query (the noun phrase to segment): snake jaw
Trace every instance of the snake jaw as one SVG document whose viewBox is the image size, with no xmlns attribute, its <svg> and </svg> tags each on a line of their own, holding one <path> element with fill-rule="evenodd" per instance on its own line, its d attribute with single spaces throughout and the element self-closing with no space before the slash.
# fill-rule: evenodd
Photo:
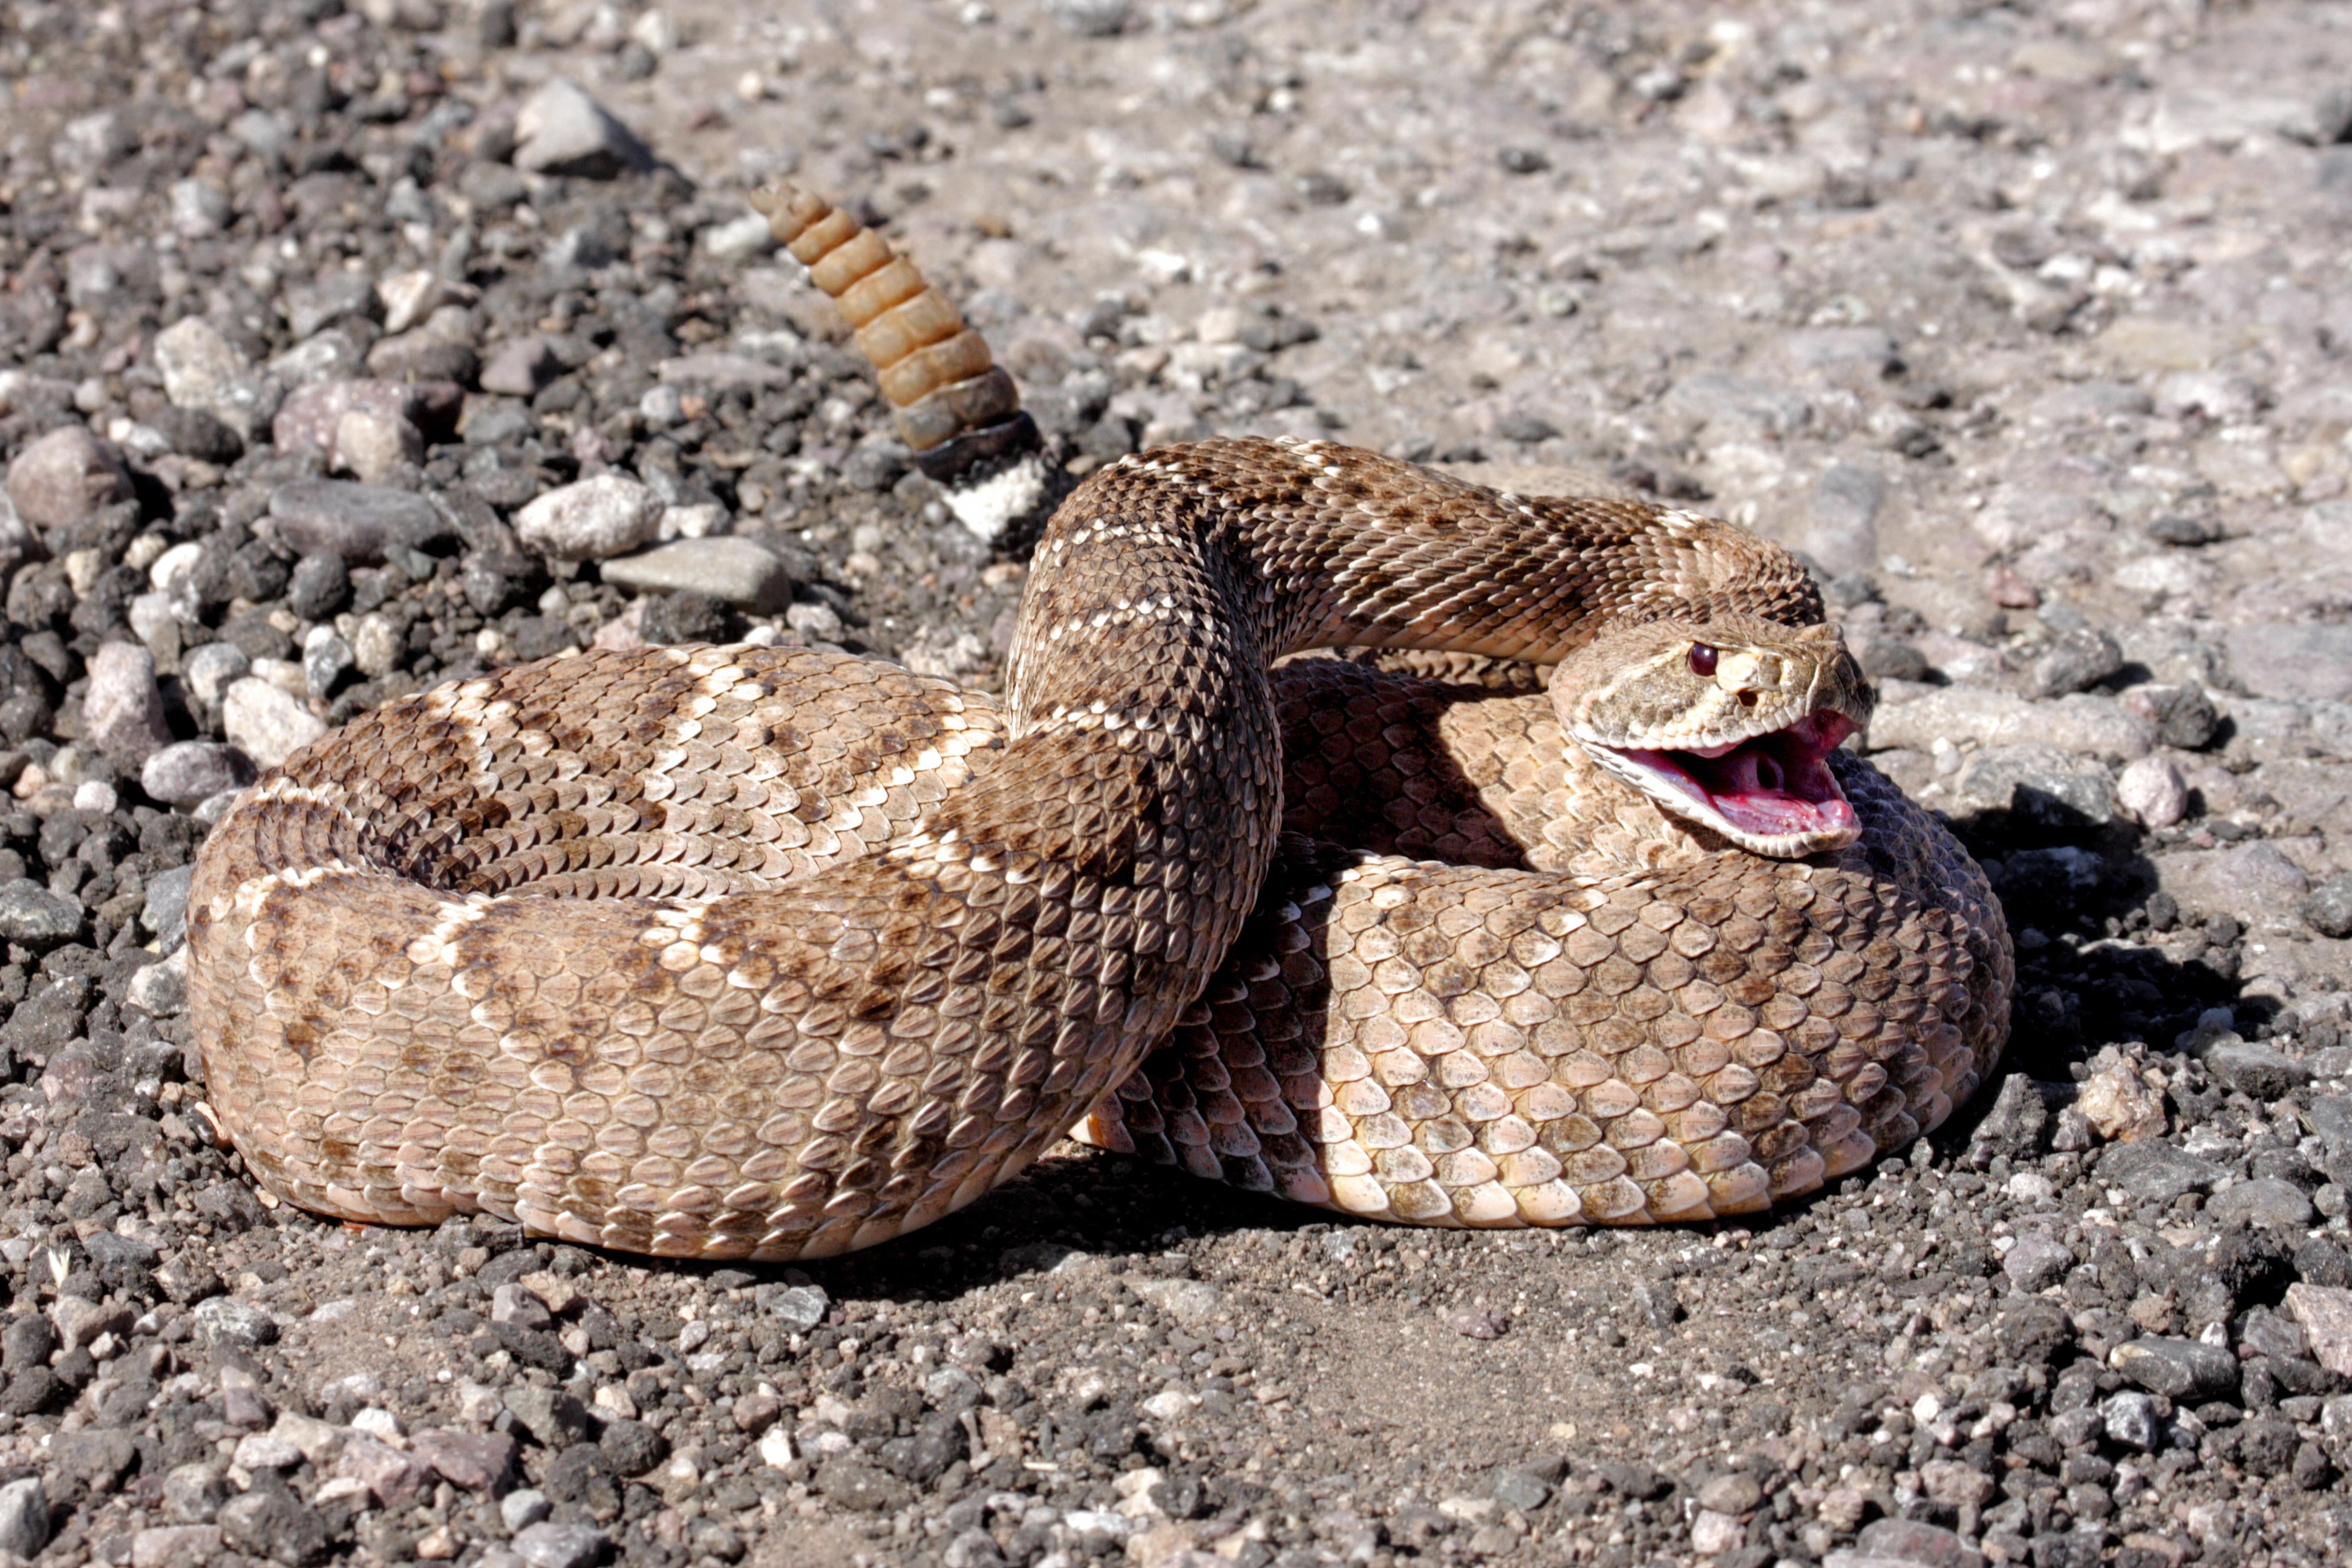
<svg viewBox="0 0 2352 1568">
<path fill-rule="evenodd" d="M 1685 751 L 1611 746 L 1580 735 L 1579 739 L 1607 770 L 1640 789 L 1666 812 L 1706 826 L 1752 853 L 1790 859 L 1843 847 L 1860 837 L 1862 824 L 1828 763 L 1828 756 L 1857 726 L 1848 715 L 1823 707 L 1791 724 L 1722 745 Z"/>
</svg>

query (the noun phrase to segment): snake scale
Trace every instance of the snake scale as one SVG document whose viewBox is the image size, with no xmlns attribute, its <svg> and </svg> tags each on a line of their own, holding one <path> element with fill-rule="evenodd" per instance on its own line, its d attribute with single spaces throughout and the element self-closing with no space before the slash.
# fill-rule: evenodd
<svg viewBox="0 0 2352 1568">
<path fill-rule="evenodd" d="M 1868 719 L 1870 690 L 1791 556 L 1724 522 L 1636 502 L 1519 497 L 1322 441 L 1228 439 L 1140 453 L 1097 469 L 1063 500 L 1037 544 L 1001 701 L 886 664 L 808 648 L 658 647 L 521 664 L 388 704 L 301 750 L 238 800 L 199 854 L 190 903 L 191 999 L 211 1107 L 259 1182 L 304 1208 L 361 1221 L 412 1225 L 486 1210 L 543 1235 L 643 1253 L 749 1258 L 822 1258 L 901 1236 L 981 1197 L 1067 1132 L 1258 1190 L 1367 1216 L 1448 1226 L 1651 1223 L 1764 1210 L 1931 1128 L 1989 1072 L 2005 1036 L 2012 960 L 1997 903 L 1957 841 L 1838 742 Z M 992 368 L 964 344 L 947 369 L 971 393 L 930 437 L 952 486 L 985 487 L 1034 454 Z M 783 191 L 762 204 L 786 241 L 828 224 L 832 209 Z M 847 289 L 897 262 L 885 247 L 834 280 Z M 961 322 L 926 306 L 908 318 L 956 342 Z M 905 375 L 892 401 L 957 405 Z M 836 223 L 811 261 L 869 232 Z"/>
</svg>

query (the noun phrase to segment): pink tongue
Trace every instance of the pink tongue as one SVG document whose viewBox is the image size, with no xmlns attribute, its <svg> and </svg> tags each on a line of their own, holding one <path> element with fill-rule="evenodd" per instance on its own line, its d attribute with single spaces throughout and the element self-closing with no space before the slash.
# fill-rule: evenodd
<svg viewBox="0 0 2352 1568">
<path fill-rule="evenodd" d="M 1815 803 L 1782 793 L 1753 793 L 1738 789 L 1728 793 L 1710 793 L 1710 802 L 1726 819 L 1742 829 L 1763 836 L 1841 831 L 1852 828 L 1857 822 L 1851 805 L 1840 797 Z"/>
</svg>

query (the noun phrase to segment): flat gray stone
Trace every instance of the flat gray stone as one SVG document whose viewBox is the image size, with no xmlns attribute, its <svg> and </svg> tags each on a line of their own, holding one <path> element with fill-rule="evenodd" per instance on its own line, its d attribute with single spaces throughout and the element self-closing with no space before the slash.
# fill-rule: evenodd
<svg viewBox="0 0 2352 1568">
<path fill-rule="evenodd" d="M 601 560 L 627 553 L 652 542 L 658 533 L 664 504 L 659 495 L 643 482 L 622 474 L 605 473 L 542 494 L 520 510 L 513 519 L 520 542 L 551 559 L 571 561 Z"/>
<path fill-rule="evenodd" d="M 2030 1234 L 2021 1237 L 2002 1260 L 2002 1272 L 2020 1291 L 2032 1294 L 2058 1282 L 2074 1267 L 2076 1260 L 2070 1248 L 2044 1236 Z"/>
<path fill-rule="evenodd" d="M 102 643 L 89 661 L 83 709 L 87 739 L 104 753 L 134 767 L 171 743 L 172 736 L 155 672 L 155 657 L 145 646 L 119 641 Z"/>
<path fill-rule="evenodd" d="M 381 564 L 388 546 L 398 544 L 414 549 L 449 535 L 452 527 L 441 512 L 424 495 L 392 488 L 327 479 L 296 481 L 279 486 L 271 495 L 270 510 L 281 537 L 300 555 L 331 554 L 349 566 Z"/>
<path fill-rule="evenodd" d="M 24 878 L 0 884 L 0 938 L 31 947 L 49 947 L 76 938 L 85 928 L 88 913 L 79 900 L 68 895 L 54 892 L 40 884 Z"/>
<path fill-rule="evenodd" d="M 2188 1338 L 2144 1338 L 2117 1347 L 2109 1357 L 2111 1366 L 2149 1392 L 2163 1394 L 2179 1402 L 2197 1402 L 2236 1394 L 2240 1372 L 2236 1357 L 2226 1349 Z"/>
<path fill-rule="evenodd" d="M 208 412 L 249 443 L 268 430 L 283 394 L 283 384 L 278 376 L 256 367 L 210 323 L 196 316 L 185 317 L 157 334 L 152 350 L 157 370 L 163 379 L 166 395 L 174 405 Z"/>
<path fill-rule="evenodd" d="M 65 425 L 26 443 L 8 467 L 5 486 L 18 516 L 33 529 L 47 531 L 79 522 L 104 508 L 130 499 L 133 493 L 130 474 L 119 452 L 81 425 Z"/>
<path fill-rule="evenodd" d="M 530 1568 L 588 1568 L 601 1557 L 608 1542 L 604 1532 L 591 1526 L 542 1522 L 530 1526 L 513 1538 L 513 1549 Z"/>
<path fill-rule="evenodd" d="M 2206 1212 L 2217 1225 L 2225 1226 L 2241 1222 L 2296 1230 L 2311 1225 L 2315 1213 L 2307 1194 L 2291 1182 L 2273 1177 L 2263 1177 L 2234 1184 L 2208 1200 Z"/>
<path fill-rule="evenodd" d="M 795 585 L 781 558 L 752 540 L 729 536 L 677 541 L 637 554 L 606 561 L 600 569 L 604 582 L 640 592 L 689 592 L 702 595 L 758 613 L 772 613 L 789 604 Z"/>
<path fill-rule="evenodd" d="M 527 100 L 517 114 L 514 166 L 529 173 L 608 180 L 629 171 L 650 168 L 655 161 L 642 141 L 576 83 L 561 77 L 549 79 Z"/>
<path fill-rule="evenodd" d="M 2186 1193 L 2207 1191 L 2224 1174 L 2221 1167 L 2159 1140 L 2110 1145 L 2099 1158 L 2097 1173 L 2102 1183 L 2126 1190 L 2139 1203 L 2163 1206 Z"/>
<path fill-rule="evenodd" d="M 1883 706 L 1874 712 L 1867 736 L 1870 750 L 1900 748 L 1931 752 L 1938 737 L 1958 744 L 1972 740 L 1984 746 L 2038 743 L 2077 754 L 2133 760 L 2147 754 L 2155 743 L 2155 727 L 2112 698 L 2077 691 L 2053 701 L 2035 702 L 2011 693 L 1956 686 L 1932 689 L 1908 701 Z"/>
</svg>

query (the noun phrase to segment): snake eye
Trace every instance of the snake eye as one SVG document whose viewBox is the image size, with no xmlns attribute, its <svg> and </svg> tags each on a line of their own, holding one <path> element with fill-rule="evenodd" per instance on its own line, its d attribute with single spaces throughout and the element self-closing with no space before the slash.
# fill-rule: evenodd
<svg viewBox="0 0 2352 1568">
<path fill-rule="evenodd" d="M 1717 669 L 1718 650 L 1711 645 L 1695 642 L 1688 650 L 1687 660 L 1690 671 L 1702 678 L 1712 678 Z"/>
</svg>

